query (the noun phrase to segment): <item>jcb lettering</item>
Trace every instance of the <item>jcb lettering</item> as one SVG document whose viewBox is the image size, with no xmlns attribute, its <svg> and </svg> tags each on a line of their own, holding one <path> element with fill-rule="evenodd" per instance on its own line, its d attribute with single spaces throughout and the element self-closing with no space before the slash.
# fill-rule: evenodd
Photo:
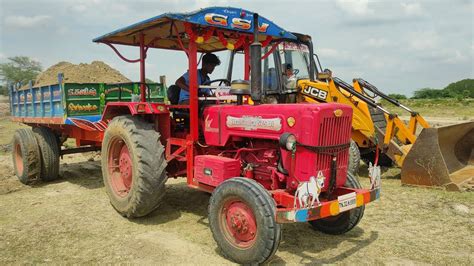
<svg viewBox="0 0 474 266">
<path fill-rule="evenodd" d="M 318 89 L 313 87 L 308 86 L 303 90 L 303 94 L 304 93 L 319 99 L 322 100 L 326 100 L 327 96 L 327 92 L 323 90 Z"/>
</svg>

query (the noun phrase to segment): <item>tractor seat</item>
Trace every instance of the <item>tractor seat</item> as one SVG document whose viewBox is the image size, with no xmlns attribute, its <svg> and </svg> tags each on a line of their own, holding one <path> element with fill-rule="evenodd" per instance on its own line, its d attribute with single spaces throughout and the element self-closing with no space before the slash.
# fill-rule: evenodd
<svg viewBox="0 0 474 266">
<path fill-rule="evenodd" d="M 168 99 L 172 105 L 177 105 L 179 102 L 180 90 L 182 89 L 178 86 L 176 85 L 172 85 L 168 87 L 167 92 Z"/>
</svg>

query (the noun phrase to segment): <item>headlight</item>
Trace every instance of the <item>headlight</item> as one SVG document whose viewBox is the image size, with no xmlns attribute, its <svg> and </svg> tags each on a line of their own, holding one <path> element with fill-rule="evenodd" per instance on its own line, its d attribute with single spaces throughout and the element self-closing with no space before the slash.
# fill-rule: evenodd
<svg viewBox="0 0 474 266">
<path fill-rule="evenodd" d="M 290 133 L 285 133 L 280 136 L 279 143 L 281 147 L 289 151 L 294 151 L 296 148 L 296 136 Z"/>
</svg>

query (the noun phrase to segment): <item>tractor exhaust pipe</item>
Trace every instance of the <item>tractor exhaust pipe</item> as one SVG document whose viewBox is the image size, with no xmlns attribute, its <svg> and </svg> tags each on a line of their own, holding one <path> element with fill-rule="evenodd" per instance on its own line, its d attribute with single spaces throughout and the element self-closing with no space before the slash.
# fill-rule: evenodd
<svg viewBox="0 0 474 266">
<path fill-rule="evenodd" d="M 259 15 L 256 13 L 254 13 L 253 18 L 253 32 L 254 40 L 250 47 L 250 54 L 251 60 L 250 58 L 251 78 L 251 97 L 255 104 L 259 104 L 261 100 L 262 96 L 262 92 L 261 69 L 261 56 L 262 46 L 258 39 L 258 19 Z"/>
</svg>

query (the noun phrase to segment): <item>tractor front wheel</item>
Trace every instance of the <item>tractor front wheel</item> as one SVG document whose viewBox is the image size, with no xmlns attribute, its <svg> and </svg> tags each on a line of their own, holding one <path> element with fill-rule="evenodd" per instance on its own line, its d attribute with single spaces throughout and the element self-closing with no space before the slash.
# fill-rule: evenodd
<svg viewBox="0 0 474 266">
<path fill-rule="evenodd" d="M 154 130 L 153 125 L 144 121 L 140 118 L 128 116 L 120 116 L 114 118 L 109 124 L 105 133 L 102 145 L 102 171 L 105 187 L 111 203 L 114 208 L 123 216 L 131 218 L 145 216 L 157 208 L 165 192 L 166 172 L 166 161 L 164 157 L 164 148 L 160 141 L 160 134 Z"/>
<path fill-rule="evenodd" d="M 224 256 L 237 263 L 242 264 L 259 264 L 264 262 L 270 258 L 276 251 L 279 245 L 281 236 L 281 229 L 280 225 L 276 223 L 276 207 L 274 202 L 267 190 L 254 180 L 239 177 L 227 180 L 218 186 L 214 191 L 211 197 L 209 207 L 209 221 L 211 230 L 214 238 L 224 255 Z"/>
<path fill-rule="evenodd" d="M 313 229 L 320 231 L 327 234 L 336 235 L 342 234 L 347 232 L 351 230 L 359 223 L 362 218 L 364 214 L 365 206 L 362 206 L 339 214 L 339 215 L 316 220 L 309 222 Z M 355 176 L 348 172 L 347 180 L 345 186 L 351 188 L 362 188 L 358 180 Z"/>
</svg>

